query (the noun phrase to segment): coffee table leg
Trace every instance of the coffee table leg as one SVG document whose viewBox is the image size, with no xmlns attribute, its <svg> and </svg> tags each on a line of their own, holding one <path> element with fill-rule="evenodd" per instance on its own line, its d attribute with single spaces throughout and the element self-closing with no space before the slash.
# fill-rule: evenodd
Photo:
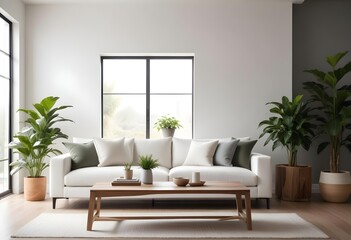
<svg viewBox="0 0 351 240">
<path fill-rule="evenodd" d="M 242 198 L 241 194 L 236 194 L 236 201 L 238 216 L 241 216 L 242 212 Z"/>
<path fill-rule="evenodd" d="M 89 206 L 88 213 L 87 226 L 87 230 L 90 231 L 92 230 L 94 214 L 95 206 L 95 199 L 96 201 L 95 193 L 91 192 L 90 195 Z"/>
<path fill-rule="evenodd" d="M 245 204 L 246 216 L 246 220 L 247 228 L 248 230 L 252 230 L 252 226 L 251 209 L 251 202 L 250 193 L 248 192 L 246 193 L 245 194 Z"/>
<path fill-rule="evenodd" d="M 101 197 L 97 197 L 96 206 L 96 212 L 95 216 L 99 217 L 100 216 L 101 202 Z"/>
</svg>

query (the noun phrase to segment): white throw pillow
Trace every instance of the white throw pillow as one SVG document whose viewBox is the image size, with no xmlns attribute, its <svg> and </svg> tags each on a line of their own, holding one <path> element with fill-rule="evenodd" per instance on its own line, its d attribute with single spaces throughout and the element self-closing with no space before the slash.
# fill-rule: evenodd
<svg viewBox="0 0 351 240">
<path fill-rule="evenodd" d="M 212 166 L 213 164 L 213 156 L 217 147 L 218 143 L 218 139 L 213 141 L 204 142 L 200 141 L 192 141 L 187 155 L 186 159 L 183 164 L 185 166 Z"/>
<path fill-rule="evenodd" d="M 97 153 L 99 160 L 99 167 L 117 165 L 123 165 L 128 162 L 129 163 L 131 163 L 130 157 L 125 148 L 125 139 L 123 138 L 113 140 L 109 140 L 98 138 L 94 138 L 94 143 Z"/>
</svg>

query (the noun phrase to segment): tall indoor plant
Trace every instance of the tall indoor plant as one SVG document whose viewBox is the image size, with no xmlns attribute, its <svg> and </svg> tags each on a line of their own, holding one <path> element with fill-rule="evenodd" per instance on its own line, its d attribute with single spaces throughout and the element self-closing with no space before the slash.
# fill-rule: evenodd
<svg viewBox="0 0 351 240">
<path fill-rule="evenodd" d="M 279 199 L 295 201 L 309 200 L 311 195 L 311 167 L 303 166 L 298 166 L 297 161 L 297 154 L 301 145 L 304 149 L 308 150 L 312 142 L 315 126 L 312 122 L 315 117 L 311 114 L 311 110 L 306 103 L 302 102 L 302 95 L 298 95 L 291 101 L 284 95 L 281 102 L 270 102 L 266 104 L 273 105 L 273 107 L 269 111 L 275 115 L 270 117 L 270 118 L 259 123 L 259 127 L 264 126 L 263 132 L 261 133 L 260 138 L 265 135 L 269 135 L 264 144 L 265 145 L 272 141 L 273 143 L 272 150 L 274 150 L 278 147 L 282 147 L 286 149 L 288 158 L 288 165 L 284 164 L 278 164 L 276 167 L 276 194 Z"/>
<path fill-rule="evenodd" d="M 335 202 L 345 202 L 348 198 L 350 193 L 351 183 L 350 172 L 344 171 L 340 171 L 339 167 L 340 163 L 340 155 L 342 147 L 346 147 L 351 152 L 351 85 L 345 83 L 345 77 L 351 70 L 351 62 L 346 63 L 343 67 L 337 67 L 338 64 L 348 52 L 339 52 L 336 55 L 327 57 L 327 62 L 331 69 L 328 73 L 317 69 L 308 70 L 304 71 L 311 74 L 315 77 L 315 81 L 308 81 L 303 83 L 304 87 L 311 95 L 311 99 L 316 105 L 318 116 L 318 128 L 317 135 L 323 137 L 322 141 L 319 145 L 317 151 L 318 154 L 329 146 L 329 171 L 322 171 L 320 177 L 320 192 L 325 200 Z"/>
<path fill-rule="evenodd" d="M 46 177 L 42 177 L 42 171 L 49 167 L 49 163 L 45 162 L 45 158 L 53 154 L 61 154 L 61 151 L 52 147 L 54 141 L 61 138 L 68 139 L 67 135 L 63 134 L 60 128 L 55 127 L 56 124 L 60 122 L 73 121 L 59 116 L 58 111 L 65 109 L 73 106 L 66 106 L 54 107 L 59 97 L 48 96 L 39 102 L 34 104 L 34 110 L 24 109 L 17 110 L 26 114 L 27 118 L 24 122 L 28 125 L 25 127 L 12 138 L 16 139 L 10 143 L 9 146 L 14 152 L 19 154 L 19 159 L 9 164 L 12 168 L 11 173 L 12 175 L 23 169 L 27 170 L 29 176 L 24 179 L 24 195 L 27 200 L 41 200 L 45 199 L 46 189 Z"/>
<path fill-rule="evenodd" d="M 163 136 L 166 137 L 173 137 L 176 129 L 182 127 L 179 120 L 174 117 L 173 117 L 166 115 L 167 116 L 162 116 L 159 118 L 157 120 L 154 125 L 154 126 L 158 131 L 162 130 Z"/>
</svg>

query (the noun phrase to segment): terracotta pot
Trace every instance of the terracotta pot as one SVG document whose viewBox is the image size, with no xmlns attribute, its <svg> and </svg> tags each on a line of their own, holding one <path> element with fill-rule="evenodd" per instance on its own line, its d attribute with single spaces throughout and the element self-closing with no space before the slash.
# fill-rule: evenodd
<svg viewBox="0 0 351 240">
<path fill-rule="evenodd" d="M 132 179 L 133 177 L 133 170 L 124 170 L 124 178 L 128 180 Z"/>
<path fill-rule="evenodd" d="M 321 195 L 324 200 L 329 202 L 342 203 L 347 201 L 350 195 L 351 191 L 351 179 L 350 172 L 348 171 L 343 171 L 339 173 L 333 173 L 325 171 L 322 171 L 320 175 L 319 186 Z"/>
<path fill-rule="evenodd" d="M 42 177 L 44 176 L 40 177 L 25 177 L 24 180 L 24 196 L 26 200 L 31 201 L 40 201 L 45 199 L 46 193 L 46 184 L 47 180 L 46 177 Z"/>
<path fill-rule="evenodd" d="M 311 177 L 312 175 L 312 168 L 309 166 L 289 166 L 285 164 L 277 164 L 276 167 L 276 179 L 275 183 L 276 183 L 275 193 L 277 197 L 282 200 L 291 201 L 309 201 L 311 197 L 312 187 Z"/>
</svg>

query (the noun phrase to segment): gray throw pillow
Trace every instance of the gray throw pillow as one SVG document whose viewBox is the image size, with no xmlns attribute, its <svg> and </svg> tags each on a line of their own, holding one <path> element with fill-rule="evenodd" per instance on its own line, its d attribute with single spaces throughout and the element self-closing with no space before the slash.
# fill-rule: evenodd
<svg viewBox="0 0 351 240">
<path fill-rule="evenodd" d="M 71 170 L 87 167 L 98 166 L 99 162 L 96 150 L 93 141 L 86 143 L 75 143 L 63 142 L 64 146 L 68 149 L 71 156 L 72 161 L 71 166 Z"/>
<path fill-rule="evenodd" d="M 227 141 L 223 140 L 220 140 L 217 147 L 216 151 L 214 155 L 214 160 L 213 164 L 219 166 L 233 166 L 232 161 L 233 157 L 237 147 L 239 140 L 231 140 Z"/>
<path fill-rule="evenodd" d="M 241 167 L 249 169 L 251 169 L 251 152 L 257 141 L 258 140 L 251 140 L 247 141 L 239 141 L 233 159 L 233 166 Z"/>
</svg>

